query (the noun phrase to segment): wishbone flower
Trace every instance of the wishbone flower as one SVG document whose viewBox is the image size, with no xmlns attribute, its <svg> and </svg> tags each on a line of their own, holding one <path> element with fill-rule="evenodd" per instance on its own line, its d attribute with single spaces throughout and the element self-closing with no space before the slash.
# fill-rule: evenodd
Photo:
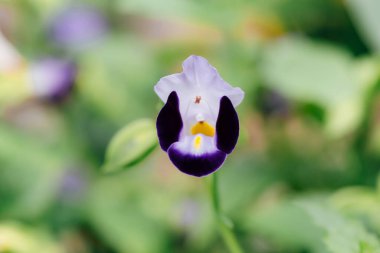
<svg viewBox="0 0 380 253">
<path fill-rule="evenodd" d="M 222 165 L 226 158 L 233 150 L 237 142 L 239 134 L 239 122 L 235 107 L 239 105 L 243 99 L 245 93 L 239 88 L 235 88 L 223 80 L 215 68 L 209 64 L 205 58 L 192 55 L 183 62 L 183 72 L 161 78 L 154 88 L 155 92 L 165 104 L 158 115 L 156 125 L 160 146 L 168 154 L 171 161 L 180 171 L 193 176 L 201 177 L 216 171 Z"/>
</svg>

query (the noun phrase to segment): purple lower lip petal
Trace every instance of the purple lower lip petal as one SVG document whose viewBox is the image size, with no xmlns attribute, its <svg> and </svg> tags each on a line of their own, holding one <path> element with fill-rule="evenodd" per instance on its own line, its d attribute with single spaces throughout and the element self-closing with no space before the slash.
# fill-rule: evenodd
<svg viewBox="0 0 380 253">
<path fill-rule="evenodd" d="M 206 153 L 201 155 L 185 154 L 178 149 L 174 143 L 168 150 L 168 154 L 170 159 L 177 168 L 184 173 L 194 176 L 199 177 L 205 176 L 217 170 L 224 162 L 227 156 L 224 152 L 217 150 L 212 153 Z"/>
</svg>

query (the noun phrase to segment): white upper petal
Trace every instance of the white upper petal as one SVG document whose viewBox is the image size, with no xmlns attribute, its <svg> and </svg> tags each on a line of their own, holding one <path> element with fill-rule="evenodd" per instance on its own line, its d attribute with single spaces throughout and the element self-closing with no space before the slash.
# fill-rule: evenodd
<svg viewBox="0 0 380 253">
<path fill-rule="evenodd" d="M 206 59 L 200 56 L 196 56 L 192 55 L 183 62 L 183 72 L 171 75 L 161 78 L 154 88 L 155 91 L 162 101 L 166 103 L 168 96 L 172 91 L 176 91 L 179 98 L 181 115 L 184 115 L 189 112 L 189 108 L 196 110 L 191 115 L 198 112 L 198 108 L 190 105 L 194 103 L 196 96 L 201 96 L 201 103 L 206 103 L 209 111 L 212 114 L 216 117 L 218 113 L 220 100 L 222 96 L 227 96 L 235 107 L 239 105 L 243 99 L 245 93 L 239 88 L 233 87 L 222 79 L 216 69 L 208 63 Z"/>
</svg>

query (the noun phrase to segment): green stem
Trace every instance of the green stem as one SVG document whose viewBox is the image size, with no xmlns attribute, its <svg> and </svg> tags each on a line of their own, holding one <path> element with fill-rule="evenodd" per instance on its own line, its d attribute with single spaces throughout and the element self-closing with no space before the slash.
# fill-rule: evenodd
<svg viewBox="0 0 380 253">
<path fill-rule="evenodd" d="M 243 253 L 243 251 L 240 246 L 237 240 L 235 235 L 232 230 L 232 224 L 222 212 L 220 205 L 220 202 L 218 188 L 218 178 L 217 173 L 214 173 L 211 178 L 211 187 L 210 187 L 212 202 L 213 209 L 218 225 L 219 231 L 227 247 L 231 253 Z"/>
</svg>

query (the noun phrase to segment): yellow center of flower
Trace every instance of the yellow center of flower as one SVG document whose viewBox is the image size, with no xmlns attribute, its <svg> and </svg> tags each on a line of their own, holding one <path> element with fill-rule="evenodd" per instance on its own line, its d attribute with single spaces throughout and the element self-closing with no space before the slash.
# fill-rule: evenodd
<svg viewBox="0 0 380 253">
<path fill-rule="evenodd" d="M 202 134 L 206 136 L 213 137 L 215 134 L 215 128 L 206 122 L 202 121 L 199 122 L 192 126 L 191 130 L 191 134 L 194 135 L 198 134 Z"/>
<path fill-rule="evenodd" d="M 194 140 L 194 147 L 197 149 L 199 149 L 201 145 L 202 137 L 200 136 L 196 136 Z"/>
</svg>

